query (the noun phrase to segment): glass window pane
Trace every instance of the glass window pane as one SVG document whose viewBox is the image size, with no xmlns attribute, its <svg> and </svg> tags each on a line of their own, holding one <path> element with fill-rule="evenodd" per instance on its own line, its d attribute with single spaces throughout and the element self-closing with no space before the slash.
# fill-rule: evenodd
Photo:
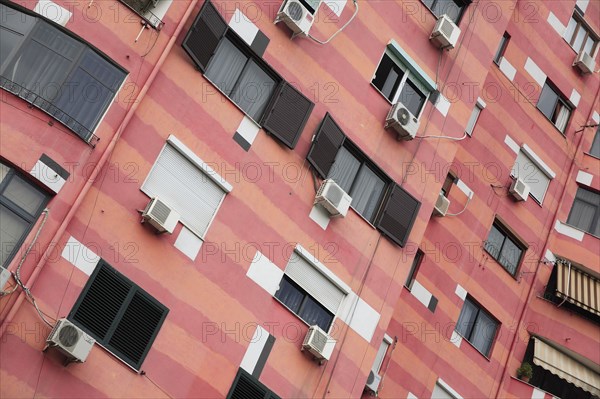
<svg viewBox="0 0 600 399">
<path fill-rule="evenodd" d="M 350 193 L 353 208 L 367 220 L 372 220 L 375 214 L 385 187 L 385 182 L 378 176 L 367 166 L 363 166 L 360 171 Z"/>
<path fill-rule="evenodd" d="M 559 100 L 556 107 L 555 112 L 551 120 L 552 120 L 557 128 L 563 133 L 567 123 L 570 115 L 570 109 L 564 104 Z"/>
<path fill-rule="evenodd" d="M 594 156 L 598 158 L 600 158 L 600 128 L 599 128 L 596 133 L 589 153 Z"/>
<path fill-rule="evenodd" d="M 465 131 L 469 136 L 472 135 L 473 131 L 481 110 L 478 106 L 475 106 L 472 112 L 466 127 Z"/>
<path fill-rule="evenodd" d="M 353 156 L 345 147 L 341 147 L 337 154 L 334 162 L 329 173 L 328 178 L 332 179 L 347 193 L 349 193 L 360 166 L 360 161 Z"/>
<path fill-rule="evenodd" d="M 10 181 L 8 185 L 3 192 L 3 196 L 7 198 L 31 215 L 35 215 L 37 213 L 45 199 L 45 195 L 36 189 L 31 185 L 18 176 L 14 176 Z"/>
<path fill-rule="evenodd" d="M 516 269 L 522 253 L 522 250 L 513 242 L 507 238 L 504 243 L 498 260 L 500 264 L 504 266 L 507 271 L 513 275 L 516 273 Z"/>
<path fill-rule="evenodd" d="M 252 118 L 256 121 L 259 120 L 274 90 L 275 82 L 265 71 L 252 61 L 250 61 L 239 80 L 236 86 L 235 91 L 232 95 L 232 100 Z"/>
<path fill-rule="evenodd" d="M 10 170 L 10 167 L 1 163 L 0 164 L 0 184 L 2 183 L 4 179 L 7 175 Z"/>
<path fill-rule="evenodd" d="M 467 299 L 464 303 L 459 317 L 456 326 L 455 330 L 462 336 L 468 339 L 472 331 L 475 321 L 477 314 L 477 308 L 472 302 Z"/>
<path fill-rule="evenodd" d="M 588 36 L 588 37 L 583 48 L 583 51 L 588 54 L 591 55 L 592 55 L 592 51 L 595 43 L 595 40 L 590 36 Z"/>
<path fill-rule="evenodd" d="M 597 208 L 593 205 L 583 201 L 575 199 L 567 223 L 572 225 L 580 229 L 585 231 L 590 232 L 594 218 Z"/>
<path fill-rule="evenodd" d="M 556 107 L 558 99 L 558 96 L 551 87 L 545 84 L 538 100 L 537 107 L 548 119 L 552 120 Z"/>
<path fill-rule="evenodd" d="M 303 298 L 306 295 L 284 277 L 281 281 L 279 290 L 276 292 L 275 297 L 283 303 L 291 310 L 298 315 Z"/>
<path fill-rule="evenodd" d="M 377 70 L 372 82 L 381 92 L 385 96 L 391 101 L 393 101 L 395 94 L 403 76 L 403 73 L 399 66 L 385 53 Z"/>
<path fill-rule="evenodd" d="M 587 33 L 586 29 L 582 26 L 580 24 L 580 26 L 576 34 L 576 36 L 572 46 L 574 50 L 578 51 L 582 48 L 583 42 L 585 38 Z"/>
<path fill-rule="evenodd" d="M 426 96 L 418 89 L 414 83 L 407 79 L 406 84 L 404 85 L 400 94 L 399 101 L 411 112 L 413 116 L 418 117 L 422 107 L 425 101 Z"/>
<path fill-rule="evenodd" d="M 248 59 L 235 45 L 225 38 L 221 42 L 206 71 L 205 76 L 229 97 Z"/>
<path fill-rule="evenodd" d="M 0 205 L 0 265 L 7 266 L 8 261 L 16 246 L 21 240 L 28 228 L 29 223 L 19 217 L 3 205 Z"/>
<path fill-rule="evenodd" d="M 311 297 L 307 296 L 298 315 L 309 325 L 317 325 L 323 330 L 327 332 L 333 320 L 333 315 L 326 310 L 317 302 Z"/>
<path fill-rule="evenodd" d="M 480 311 L 474 326 L 473 332 L 469 341 L 481 352 L 485 355 L 488 356 L 496 333 L 496 322 L 487 314 L 483 311 Z"/>
<path fill-rule="evenodd" d="M 489 235 L 484 245 L 485 249 L 496 259 L 498 259 L 503 242 L 505 237 L 503 233 L 499 231 L 494 224 L 491 228 Z"/>
<path fill-rule="evenodd" d="M 565 32 L 564 37 L 567 42 L 571 43 L 573 35 L 578 24 L 576 19 L 572 17 L 571 18 Z"/>
<path fill-rule="evenodd" d="M 458 21 L 462 7 L 458 6 L 455 1 L 451 0 L 437 0 L 432 10 L 436 16 L 440 16 L 444 14 L 448 15 L 455 23 Z"/>
</svg>

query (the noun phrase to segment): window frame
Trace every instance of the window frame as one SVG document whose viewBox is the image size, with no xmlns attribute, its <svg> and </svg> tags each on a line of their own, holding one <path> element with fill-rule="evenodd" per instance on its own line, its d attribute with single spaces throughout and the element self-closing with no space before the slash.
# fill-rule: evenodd
<svg viewBox="0 0 600 399">
<path fill-rule="evenodd" d="M 516 279 L 521 266 L 525 257 L 528 245 L 511 230 L 500 218 L 496 217 L 490 228 L 486 239 L 483 244 L 483 249 L 511 276 Z M 513 274 L 505 265 L 501 263 L 500 259 L 505 244 L 507 240 L 522 251 L 517 262 L 514 267 L 515 269 Z M 496 258 L 488 247 L 489 238 L 491 233 L 494 228 L 503 236 L 502 244 L 498 250 L 498 258 Z"/>
<path fill-rule="evenodd" d="M 467 295 L 465 299 L 456 323 L 455 332 L 464 339 L 474 348 L 487 359 L 491 359 L 491 356 L 501 325 L 500 321 L 496 318 L 471 296 Z M 478 333 L 474 330 L 479 317 L 482 313 L 495 323 L 495 330 L 493 336 L 490 337 L 489 349 L 486 354 L 472 342 L 474 335 Z M 476 313 L 473 320 L 474 320 L 472 324 L 467 325 L 468 333 L 464 334 L 458 330 L 459 326 L 459 322 L 465 308 L 467 302 L 477 309 Z"/>
<path fill-rule="evenodd" d="M 511 38 L 511 35 L 507 32 L 505 31 L 502 37 L 500 42 L 496 53 L 493 59 L 494 63 L 499 66 L 502 59 L 503 58 L 506 51 Z"/>
<path fill-rule="evenodd" d="M 18 253 L 46 206 L 51 199 L 51 194 L 41 186 L 33 181 L 30 177 L 0 158 L 0 164 L 7 168 L 8 171 L 0 183 L 0 205 L 3 206 L 18 217 L 26 222 L 28 226 L 24 231 L 18 241 L 14 243 L 14 247 L 5 260 L 5 264 L 0 264 L 0 268 L 7 268 Z M 37 210 L 31 214 L 13 201 L 4 196 L 4 192 L 14 177 L 19 178 L 26 183 L 32 188 L 45 196 Z"/>
<path fill-rule="evenodd" d="M 152 4 L 155 2 L 153 0 L 149 0 L 150 6 L 147 10 L 137 9 L 131 4 L 130 5 L 131 0 L 119 0 L 121 3 L 139 16 L 144 20 L 146 24 L 156 30 L 161 30 L 164 25 L 163 19 L 167 12 L 172 2 L 168 0 L 156 0 L 156 4 Z M 160 3 L 166 3 L 170 3 L 166 7 L 164 14 L 160 17 L 151 10 L 158 8 Z"/>
<path fill-rule="evenodd" d="M 590 202 L 578 198 L 579 191 L 585 191 L 594 194 L 600 202 L 600 193 L 588 187 L 579 186 L 573 200 L 571 207 L 568 214 L 566 224 L 586 233 L 599 238 L 598 236 L 590 231 L 586 230 L 581 227 L 574 224 L 570 221 L 576 201 L 579 201 L 592 206 L 595 207 L 594 216 L 593 215 L 591 226 L 597 226 L 600 222 L 600 205 L 595 203 L 590 204 Z"/>
<path fill-rule="evenodd" d="M 564 136 L 566 136 L 566 131 L 568 127 L 572 117 L 574 109 L 575 109 L 566 98 L 549 79 L 546 79 L 544 86 L 542 86 L 538 100 L 536 104 L 536 107 L 555 128 Z M 549 117 L 540 107 L 540 101 L 544 92 L 547 87 L 556 97 L 556 100 L 552 112 L 552 117 Z M 558 120 L 559 114 L 560 112 L 558 108 L 559 104 L 566 108 L 568 111 L 568 115 L 563 128 L 561 129 L 556 123 Z M 557 121 L 554 120 L 556 114 Z"/>
<path fill-rule="evenodd" d="M 582 12 L 576 7 L 568 23 L 563 38 L 576 53 L 579 54 L 584 50 L 587 41 L 590 36 L 593 41 L 592 50 L 587 54 L 594 59 L 600 42 L 600 37 L 585 20 Z M 580 48 L 576 49 L 574 45 L 577 38 L 578 34 L 581 29 L 585 29 L 585 34 Z M 566 38 L 568 28 L 573 19 L 575 22 L 575 27 L 570 38 Z"/>
<path fill-rule="evenodd" d="M 459 13 L 456 19 L 452 20 L 458 27 L 462 20 L 467 8 L 471 1 L 467 0 L 452 0 L 460 9 Z M 432 5 L 430 6 L 426 4 L 424 0 L 421 0 L 421 3 L 438 19 L 441 15 L 436 14 L 433 10 L 436 4 L 439 0 L 432 0 Z"/>
<path fill-rule="evenodd" d="M 414 283 L 416 281 L 416 277 L 419 271 L 425 256 L 424 252 L 419 248 L 416 253 L 408 273 L 407 278 L 405 282 L 404 287 L 411 291 Z"/>
<path fill-rule="evenodd" d="M 155 340 L 160 331 L 169 312 L 168 308 L 139 286 L 104 260 L 100 259 L 94 270 L 80 294 L 67 317 L 68 320 L 79 327 L 95 339 L 97 344 L 105 349 L 128 366 L 137 372 L 139 372 L 144 361 L 152 347 Z M 122 282 L 130 284 L 127 296 L 120 305 L 119 310 L 111 322 L 104 338 L 100 338 L 86 326 L 76 319 L 77 312 L 86 298 L 97 276 L 103 270 L 116 275 Z M 134 364 L 134 359 L 128 358 L 126 354 L 121 353 L 118 348 L 114 347 L 110 342 L 118 328 L 120 323 L 123 319 L 128 308 L 131 304 L 134 296 L 139 293 L 147 301 L 162 311 L 162 315 L 155 327 L 153 334 L 149 338 L 145 348 L 138 362 Z"/>
<path fill-rule="evenodd" d="M 596 132 L 592 141 L 592 143 L 589 150 L 587 154 L 595 158 L 600 159 L 600 126 L 599 126 Z"/>
</svg>

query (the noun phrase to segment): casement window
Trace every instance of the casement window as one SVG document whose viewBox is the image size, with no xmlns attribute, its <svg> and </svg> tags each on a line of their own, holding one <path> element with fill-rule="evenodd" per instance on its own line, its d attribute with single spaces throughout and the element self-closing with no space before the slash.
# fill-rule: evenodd
<svg viewBox="0 0 600 399">
<path fill-rule="evenodd" d="M 392 338 L 385 334 L 377 353 L 371 370 L 375 374 L 381 376 L 383 367 L 383 363 L 387 353 L 390 347 L 393 343 Z"/>
<path fill-rule="evenodd" d="M 232 190 L 231 185 L 227 182 L 199 158 L 187 147 L 173 136 L 170 136 L 167 141 L 141 188 L 150 198 L 158 197 L 178 213 L 182 223 L 199 237 L 204 239 L 207 231 L 223 201 L 226 194 Z"/>
<path fill-rule="evenodd" d="M 93 272 L 70 313 L 68 319 L 94 337 L 98 343 L 135 370 L 139 370 L 166 317 L 169 310 L 146 292 L 101 259 Z"/>
<path fill-rule="evenodd" d="M 600 158 L 600 126 L 596 132 L 592 145 L 590 149 L 589 154 L 597 158 Z"/>
<path fill-rule="evenodd" d="M 91 139 L 94 131 L 110 105 L 126 76 L 127 72 L 107 57 L 78 37 L 58 26 L 15 5 L 14 8 L 0 3 L 0 36 L 2 40 L 0 48 L 0 87 L 16 95 L 45 112 L 63 124 L 88 143 Z"/>
<path fill-rule="evenodd" d="M 119 0 L 143 18 L 154 28 L 158 29 L 162 28 L 164 15 L 165 15 L 173 0 Z"/>
<path fill-rule="evenodd" d="M 494 63 L 499 64 L 504 55 L 511 37 L 507 32 L 505 32 L 502 37 L 499 44 L 497 51 L 493 59 Z"/>
<path fill-rule="evenodd" d="M 546 82 L 543 87 L 537 104 L 537 108 L 553 123 L 560 132 L 564 133 L 567 124 L 572 110 L 566 98 L 560 94 L 556 88 L 547 81 Z"/>
<path fill-rule="evenodd" d="M 567 26 L 564 36 L 564 38 L 569 44 L 578 54 L 582 51 L 593 57 L 595 54 L 599 39 L 598 35 L 593 31 L 585 21 L 581 12 L 576 8 Z"/>
<path fill-rule="evenodd" d="M 226 398 L 229 399 L 280 399 L 280 397 L 251 375 L 244 370 L 240 368 L 237 374 Z"/>
<path fill-rule="evenodd" d="M 450 0 L 422 0 L 423 3 L 438 17 L 444 14 L 448 15 L 457 25 L 460 21 L 465 10 L 470 1 Z"/>
<path fill-rule="evenodd" d="M 489 357 L 493 343 L 495 339 L 499 322 L 495 319 L 469 296 L 465 300 L 455 328 L 456 332 L 469 342 L 480 352 L 485 356 Z"/>
<path fill-rule="evenodd" d="M 0 162 L 0 266 L 6 267 L 14 257 L 49 200 L 49 195 L 44 191 L 31 183 L 27 177 L 6 164 Z"/>
<path fill-rule="evenodd" d="M 480 104 L 479 101 L 473 109 L 465 129 L 465 133 L 470 136 L 472 136 L 472 134 L 481 112 L 483 108 Z"/>
<path fill-rule="evenodd" d="M 421 203 L 393 181 L 358 148 L 345 134 L 331 116 L 327 112 L 316 134 L 307 156 L 308 161 L 322 178 L 331 178 L 347 192 L 352 198 L 351 207 L 365 219 L 371 223 L 400 246 L 404 246 L 407 240 L 419 210 Z"/>
<path fill-rule="evenodd" d="M 529 148 L 528 146 L 524 146 L 519 152 L 516 160 L 511 172 L 511 176 L 522 180 L 530 187 L 530 196 L 534 198 L 539 204 L 542 204 L 551 180 L 555 177 L 555 173 L 550 170 Z"/>
<path fill-rule="evenodd" d="M 411 290 L 415 280 L 424 257 L 424 252 L 421 250 L 419 248 L 414 258 L 405 283 L 405 287 L 410 291 Z"/>
<path fill-rule="evenodd" d="M 597 237 L 600 237 L 600 194 L 590 190 L 579 187 L 576 194 L 574 201 L 567 220 L 567 224 L 587 232 Z"/>
<path fill-rule="evenodd" d="M 425 104 L 430 94 L 436 87 L 435 83 L 429 78 L 424 73 L 420 68 L 404 50 L 393 41 L 386 49 L 378 66 L 371 83 L 385 97 L 393 104 L 400 102 L 410 111 L 412 115 L 418 118 L 422 113 Z"/>
<path fill-rule="evenodd" d="M 520 240 L 512 234 L 509 231 L 500 221 L 496 219 L 491 228 L 487 239 L 484 243 L 484 249 L 496 260 L 503 266 L 505 270 L 515 277 L 519 265 L 527 248 L 527 246 Z"/>
<path fill-rule="evenodd" d="M 285 145 L 293 150 L 311 113 L 314 105 L 309 99 L 287 82 L 269 65 L 234 31 L 230 28 L 213 4 L 208 0 L 204 4 L 183 42 L 183 48 L 206 78 L 248 116 Z"/>
<path fill-rule="evenodd" d="M 350 291 L 342 282 L 336 281 L 323 272 L 327 269 L 323 266 L 305 250 L 297 247 L 290 257 L 278 290 L 274 296 L 278 300 L 310 326 L 316 325 L 327 332 L 330 328 L 343 300 Z"/>
</svg>

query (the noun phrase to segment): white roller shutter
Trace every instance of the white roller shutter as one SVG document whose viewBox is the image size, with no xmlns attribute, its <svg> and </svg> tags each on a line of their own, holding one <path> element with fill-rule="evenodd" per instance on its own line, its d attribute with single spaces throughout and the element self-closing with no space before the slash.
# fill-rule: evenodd
<svg viewBox="0 0 600 399">
<path fill-rule="evenodd" d="M 145 193 L 151 197 L 158 197 L 180 214 L 182 223 L 198 235 L 203 238 L 226 193 L 223 189 L 171 145 L 166 144 L 156 161 L 141 189 Z"/>
<path fill-rule="evenodd" d="M 345 296 L 344 292 L 312 265 L 302 257 L 295 252 L 293 252 L 288 263 L 285 270 L 285 274 L 287 275 L 305 290 L 322 305 L 335 315 L 337 312 L 341 303 Z"/>
<path fill-rule="evenodd" d="M 512 176 L 522 179 L 530 188 L 530 193 L 538 202 L 542 203 L 547 189 L 551 179 L 521 150 L 518 155 L 514 166 L 511 173 Z"/>
</svg>

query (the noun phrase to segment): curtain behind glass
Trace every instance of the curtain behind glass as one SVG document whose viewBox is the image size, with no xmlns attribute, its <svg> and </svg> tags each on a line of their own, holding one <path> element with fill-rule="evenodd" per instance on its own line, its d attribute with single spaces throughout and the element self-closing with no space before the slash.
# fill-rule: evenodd
<svg viewBox="0 0 600 399">
<path fill-rule="evenodd" d="M 516 273 L 516 269 L 522 253 L 522 251 L 517 245 L 507 238 L 504 243 L 499 258 L 499 262 L 505 267 L 507 271 L 514 275 Z"/>
<path fill-rule="evenodd" d="M 488 356 L 496 331 L 496 322 L 489 316 L 485 312 L 481 311 L 479 313 L 473 329 L 473 332 L 469 341 L 476 348 L 485 355 Z"/>
<path fill-rule="evenodd" d="M 223 39 L 211 61 L 206 71 L 205 76 L 229 97 L 248 59 L 236 46 L 227 39 Z"/>
<path fill-rule="evenodd" d="M 280 283 L 280 287 L 274 296 L 277 298 L 287 306 L 291 310 L 298 315 L 302 301 L 305 295 L 301 292 L 285 278 L 283 278 Z"/>
<path fill-rule="evenodd" d="M 350 189 L 360 167 L 360 163 L 345 147 L 340 147 L 330 171 L 328 177 L 334 180 L 346 193 L 350 194 Z"/>
<path fill-rule="evenodd" d="M 364 165 L 360 170 L 360 171 L 350 193 L 353 208 L 368 220 L 372 219 L 376 210 L 377 205 L 385 187 L 384 181 L 375 174 L 371 169 Z"/>
<path fill-rule="evenodd" d="M 463 305 L 459 318 L 457 322 L 455 330 L 462 336 L 468 339 L 475 322 L 476 315 L 478 310 L 476 306 L 468 300 L 466 300 Z"/>
<path fill-rule="evenodd" d="M 275 82 L 264 70 L 257 65 L 254 61 L 250 60 L 243 72 L 241 77 L 236 85 L 231 97 L 233 101 L 253 119 L 258 122 L 274 90 Z"/>
<path fill-rule="evenodd" d="M 484 245 L 485 249 L 496 259 L 499 259 L 500 252 L 505 236 L 493 225 L 491 228 L 489 235 Z"/>
<path fill-rule="evenodd" d="M 333 316 L 330 314 L 319 304 L 311 297 L 307 296 L 300 312 L 299 316 L 306 322 L 310 325 L 317 325 L 323 330 L 327 332 L 330 326 L 333 319 Z"/>
<path fill-rule="evenodd" d="M 418 117 L 425 100 L 425 95 L 420 92 L 416 87 L 414 83 L 407 79 L 406 83 L 404 85 L 400 94 L 399 101 L 411 112 L 413 116 Z"/>
<path fill-rule="evenodd" d="M 562 132 L 563 132 L 565 128 L 569 118 L 570 112 L 569 108 L 567 107 L 563 104 L 559 102 L 558 101 L 557 108 L 555 122 L 556 127 Z"/>
<path fill-rule="evenodd" d="M 29 224 L 24 220 L 19 217 L 3 205 L 0 205 L 0 265 L 6 266 L 4 262 L 8 259 L 15 247 L 20 241 L 27 229 Z"/>
<path fill-rule="evenodd" d="M 9 183 L 4 190 L 2 194 L 3 196 L 11 201 L 31 215 L 36 215 L 45 198 L 44 194 L 37 190 L 31 185 L 18 176 L 13 176 Z"/>
</svg>

